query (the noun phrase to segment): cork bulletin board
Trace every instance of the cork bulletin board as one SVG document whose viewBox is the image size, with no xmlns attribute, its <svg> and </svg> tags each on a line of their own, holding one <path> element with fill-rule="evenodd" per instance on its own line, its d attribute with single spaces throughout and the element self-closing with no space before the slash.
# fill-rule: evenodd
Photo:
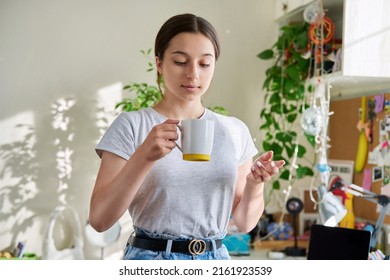
<svg viewBox="0 0 390 280">
<path fill-rule="evenodd" d="M 330 108 L 334 113 L 329 120 L 329 133 L 330 141 L 329 158 L 343 160 L 351 160 L 355 161 L 357 152 L 360 133 L 357 126 L 360 119 L 360 115 L 359 110 L 362 104 L 361 98 L 355 98 L 353 99 L 331 101 Z M 377 204 L 371 202 L 359 197 L 354 197 L 353 204 L 353 210 L 356 217 L 369 220 L 374 222 L 378 219 Z M 384 104 L 382 111 L 377 113 L 372 122 L 372 142 L 369 143 L 368 150 L 371 151 L 380 144 L 382 139 L 379 135 L 380 130 L 390 113 L 390 108 Z M 353 177 L 353 183 L 360 186 L 363 186 L 364 174 L 366 169 L 376 170 L 377 166 L 366 161 L 363 171 L 359 172 L 354 172 Z M 381 193 L 381 188 L 384 182 L 380 175 L 371 182 L 371 191 L 377 193 Z M 366 97 L 366 121 L 367 123 L 368 104 L 370 99 L 375 101 L 375 95 Z M 390 101 L 390 93 L 387 93 L 382 96 L 386 100 Z M 385 223 L 390 224 L 390 214 L 385 217 Z M 385 164 L 390 165 L 390 162 Z"/>
</svg>

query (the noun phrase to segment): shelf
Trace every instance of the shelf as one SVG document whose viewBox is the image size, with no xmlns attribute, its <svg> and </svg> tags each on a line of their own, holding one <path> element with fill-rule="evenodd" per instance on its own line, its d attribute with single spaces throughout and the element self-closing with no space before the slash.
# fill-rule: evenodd
<svg viewBox="0 0 390 280">
<path fill-rule="evenodd" d="M 303 21 L 303 12 L 306 6 L 314 2 L 314 0 L 308 1 L 280 0 L 276 0 L 275 3 L 275 20 L 281 24 L 286 24 L 284 23 L 290 22 Z M 285 9 L 282 8 L 287 8 Z"/>
<path fill-rule="evenodd" d="M 365 96 L 375 95 L 381 92 L 385 93 L 390 91 L 390 78 L 361 77 L 344 76 L 340 72 L 334 73 L 323 76 L 324 80 L 330 83 L 331 87 L 331 100 L 339 100 L 358 97 Z"/>
<path fill-rule="evenodd" d="M 331 99 L 336 100 L 354 98 L 363 96 L 367 96 L 390 92 L 390 50 L 388 47 L 390 40 L 390 20 L 386 12 L 390 9 L 390 1 L 382 0 L 378 0 L 373 2 L 369 0 L 326 0 L 324 4 L 325 13 L 333 22 L 335 26 L 335 31 L 334 38 L 341 42 L 340 71 L 323 76 L 325 80 L 331 84 Z M 290 4 L 290 10 L 282 11 L 278 10 L 276 15 L 281 15 L 276 20 L 282 25 L 292 22 L 303 21 L 303 12 L 307 6 L 316 1 L 294 0 L 282 0 L 278 2 Z"/>
<path fill-rule="evenodd" d="M 254 242 L 253 247 L 254 245 L 254 249 L 263 249 L 280 250 L 284 249 L 288 247 L 294 246 L 294 240 L 267 240 L 263 241 L 258 241 Z M 298 238 L 297 243 L 298 247 L 308 248 L 309 244 L 309 240 L 299 240 Z"/>
</svg>

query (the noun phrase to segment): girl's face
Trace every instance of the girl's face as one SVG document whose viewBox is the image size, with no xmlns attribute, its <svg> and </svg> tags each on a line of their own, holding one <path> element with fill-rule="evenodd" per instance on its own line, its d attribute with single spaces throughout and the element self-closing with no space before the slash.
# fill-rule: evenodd
<svg viewBox="0 0 390 280">
<path fill-rule="evenodd" d="M 173 97 L 182 101 L 187 101 L 200 100 L 200 97 L 207 91 L 212 79 L 215 67 L 215 52 L 212 42 L 206 37 L 199 33 L 180 33 L 172 38 L 168 47 L 165 52 L 163 61 L 156 58 L 157 71 L 163 75 L 165 88 L 164 95 L 170 98 Z"/>
</svg>

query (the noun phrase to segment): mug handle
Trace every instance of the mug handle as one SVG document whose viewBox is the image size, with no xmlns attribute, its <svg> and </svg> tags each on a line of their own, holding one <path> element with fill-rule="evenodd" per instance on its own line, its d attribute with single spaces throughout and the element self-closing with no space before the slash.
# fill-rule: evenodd
<svg viewBox="0 0 390 280">
<path fill-rule="evenodd" d="M 177 148 L 183 153 L 182 147 L 175 141 L 174 141 L 176 145 Z M 179 127 L 180 133 L 181 131 L 181 126 L 177 124 L 178 125 L 176 125 L 178 129 Z"/>
</svg>

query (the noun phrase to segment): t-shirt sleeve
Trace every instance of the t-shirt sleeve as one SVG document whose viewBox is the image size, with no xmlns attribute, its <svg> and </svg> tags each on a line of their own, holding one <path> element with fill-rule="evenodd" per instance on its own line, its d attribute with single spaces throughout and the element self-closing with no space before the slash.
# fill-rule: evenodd
<svg viewBox="0 0 390 280">
<path fill-rule="evenodd" d="M 247 126 L 241 121 L 239 121 L 241 139 L 240 144 L 239 150 L 240 152 L 238 156 L 238 165 L 240 166 L 250 159 L 252 159 L 258 152 L 257 148 L 256 148 L 249 130 Z"/>
<path fill-rule="evenodd" d="M 113 122 L 104 134 L 95 149 L 100 158 L 103 151 L 107 151 L 117 155 L 127 160 L 128 160 L 135 150 L 134 141 L 134 132 L 133 127 L 130 116 L 133 114 L 125 113 L 121 113 Z M 132 117 L 136 117 L 135 115 Z"/>
<path fill-rule="evenodd" d="M 234 117 L 219 116 L 221 122 L 225 129 L 229 134 L 234 144 L 235 158 L 238 166 L 240 166 L 246 162 L 254 157 L 258 152 L 257 148 L 256 148 L 249 130 L 246 124 L 238 118 Z"/>
</svg>

